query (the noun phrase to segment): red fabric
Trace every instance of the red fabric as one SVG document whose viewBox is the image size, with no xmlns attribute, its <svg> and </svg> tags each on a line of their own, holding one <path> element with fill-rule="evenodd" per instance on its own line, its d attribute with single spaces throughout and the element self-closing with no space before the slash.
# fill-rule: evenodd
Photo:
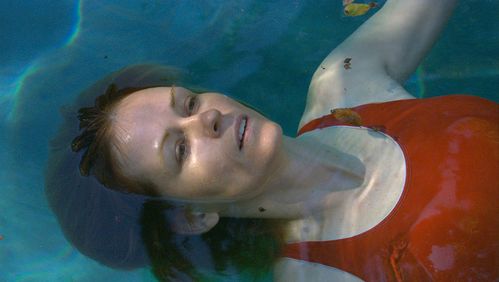
<svg viewBox="0 0 499 282">
<path fill-rule="evenodd" d="M 403 194 L 392 212 L 381 222 L 370 230 L 350 238 L 329 241 L 293 243 L 286 245 L 283 256 L 328 265 L 351 273 L 367 281 L 499 281 L 499 104 L 480 98 L 462 95 L 452 95 L 442 97 L 396 101 L 358 106 L 351 109 L 361 116 L 363 126 L 376 128 L 393 137 L 401 146 L 406 159 L 407 173 Z M 298 134 L 340 124 L 331 114 L 310 122 L 300 130 Z"/>
</svg>

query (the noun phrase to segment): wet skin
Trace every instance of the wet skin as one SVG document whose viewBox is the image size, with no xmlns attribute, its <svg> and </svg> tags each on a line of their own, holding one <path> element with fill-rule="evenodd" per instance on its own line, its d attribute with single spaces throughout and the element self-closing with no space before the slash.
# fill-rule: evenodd
<svg viewBox="0 0 499 282">
<path fill-rule="evenodd" d="M 242 199 L 248 199 L 257 195 L 265 182 L 278 166 L 278 156 L 282 143 L 282 130 L 279 125 L 267 119 L 260 114 L 221 94 L 215 93 L 195 94 L 185 88 L 177 87 L 157 87 L 139 91 L 124 98 L 114 109 L 112 131 L 113 153 L 119 163 L 123 174 L 133 179 L 145 179 L 153 183 L 160 195 L 174 199 L 195 202 L 230 202 Z M 240 127 L 244 128 L 242 146 L 240 139 Z M 241 120 L 247 120 L 246 127 Z"/>
</svg>

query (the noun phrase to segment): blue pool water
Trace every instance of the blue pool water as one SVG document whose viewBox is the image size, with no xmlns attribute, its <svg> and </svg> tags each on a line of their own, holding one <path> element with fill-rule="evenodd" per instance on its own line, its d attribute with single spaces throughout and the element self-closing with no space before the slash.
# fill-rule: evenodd
<svg viewBox="0 0 499 282">
<path fill-rule="evenodd" d="M 122 0 L 88 1 L 8 1 L 0 1 L 0 236 L 0 281 L 155 281 L 148 270 L 119 271 L 104 266 L 82 255 L 66 241 L 46 201 L 44 193 L 44 170 L 48 153 L 48 143 L 61 121 L 58 108 L 69 103 L 86 87 L 106 74 L 130 64 L 145 62 L 171 65 L 188 69 L 196 84 L 225 93 L 254 105 L 283 126 L 285 133 L 293 136 L 304 106 L 305 96 L 312 73 L 323 58 L 368 17 L 347 18 L 341 15 L 341 1 L 259 1 L 251 0 L 229 1 L 161 1 L 157 0 L 127 1 Z M 467 93 L 484 97 L 499 102 L 499 0 L 471 0 L 460 3 L 443 34 L 428 56 L 406 83 L 408 91 L 420 98 L 454 93 Z"/>
</svg>

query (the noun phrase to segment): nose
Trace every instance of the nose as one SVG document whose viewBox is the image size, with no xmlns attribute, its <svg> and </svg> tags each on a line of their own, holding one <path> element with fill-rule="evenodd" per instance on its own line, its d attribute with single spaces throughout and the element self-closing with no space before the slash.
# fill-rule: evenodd
<svg viewBox="0 0 499 282">
<path fill-rule="evenodd" d="M 219 137 L 221 134 L 221 119 L 222 115 L 219 110 L 213 109 L 211 109 L 206 111 L 199 114 L 200 124 L 201 122 L 203 133 L 210 137 L 215 138 Z"/>
</svg>

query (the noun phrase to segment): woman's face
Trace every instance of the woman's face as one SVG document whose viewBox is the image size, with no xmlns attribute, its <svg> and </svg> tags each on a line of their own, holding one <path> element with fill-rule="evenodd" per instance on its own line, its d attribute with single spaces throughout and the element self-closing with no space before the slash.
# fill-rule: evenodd
<svg viewBox="0 0 499 282">
<path fill-rule="evenodd" d="M 125 176 L 134 179 L 147 181 L 156 187 L 158 194 L 175 199 L 202 202 L 216 201 L 227 202 L 255 196 L 263 184 L 277 165 L 277 156 L 281 145 L 282 133 L 280 126 L 252 110 L 221 94 L 213 93 L 195 94 L 185 88 L 177 87 L 158 87 L 138 91 L 124 98 L 115 108 L 112 129 L 114 154 Z"/>
</svg>

